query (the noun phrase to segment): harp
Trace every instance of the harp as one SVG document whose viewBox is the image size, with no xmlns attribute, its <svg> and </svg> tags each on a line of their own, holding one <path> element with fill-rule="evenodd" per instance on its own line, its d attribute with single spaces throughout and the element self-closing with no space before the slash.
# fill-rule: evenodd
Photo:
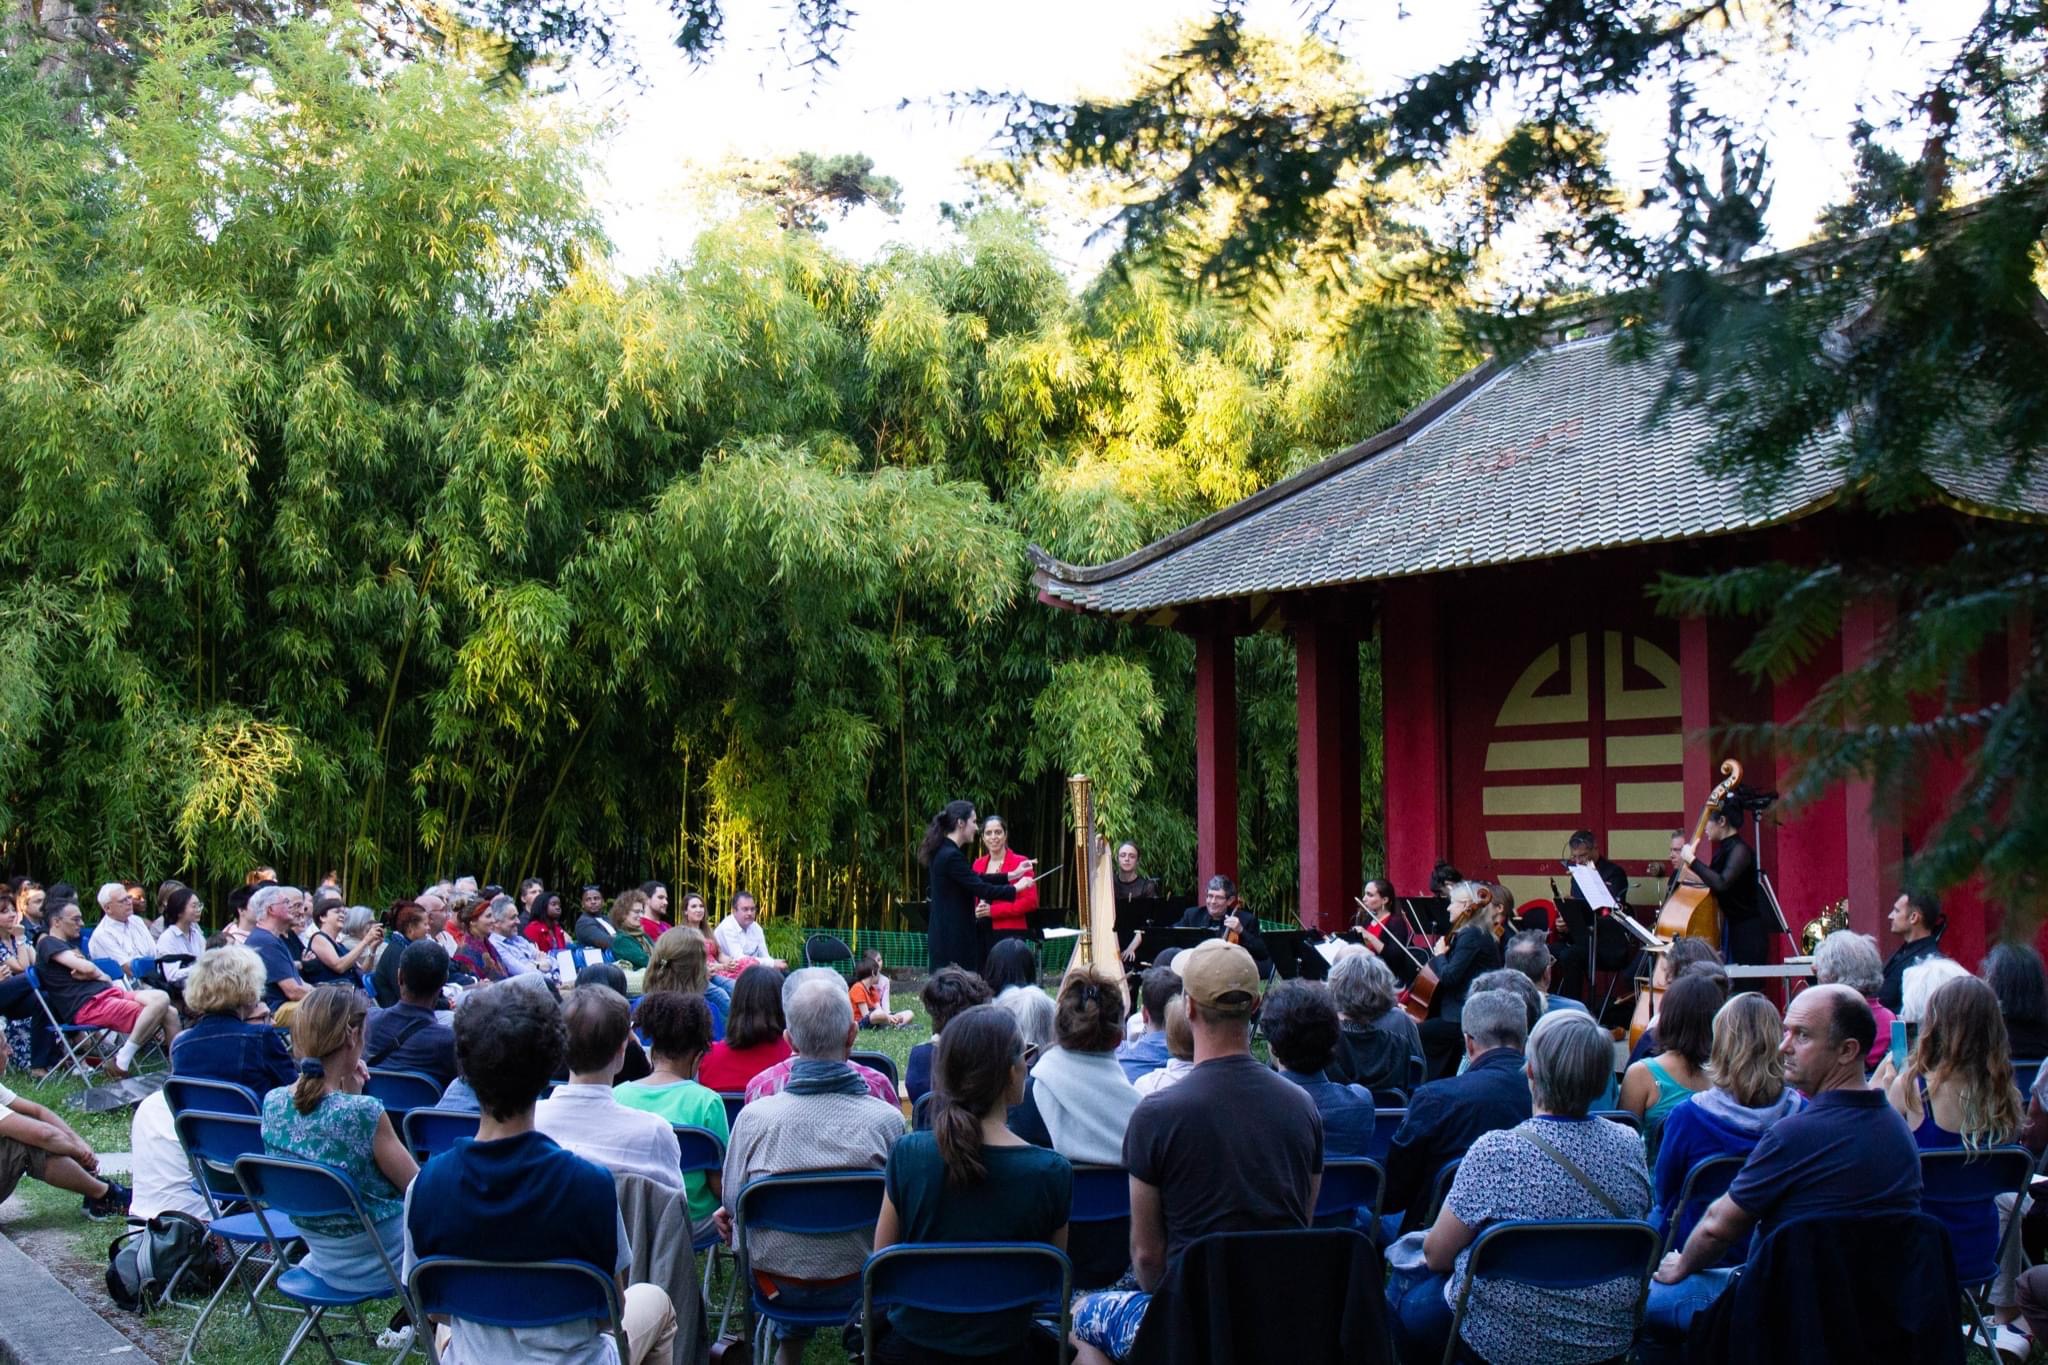
<svg viewBox="0 0 2048 1365">
<path fill-rule="evenodd" d="M 1107 844 L 1097 833 L 1092 779 L 1078 774 L 1069 778 L 1074 818 L 1074 859 L 1078 937 L 1066 976 L 1091 966 L 1119 981 L 1124 977 L 1115 926 L 1114 864 Z"/>
</svg>

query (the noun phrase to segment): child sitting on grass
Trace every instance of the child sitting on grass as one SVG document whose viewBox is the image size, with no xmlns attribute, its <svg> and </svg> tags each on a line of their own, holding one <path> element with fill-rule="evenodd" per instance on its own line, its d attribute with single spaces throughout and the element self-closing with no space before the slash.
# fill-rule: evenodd
<svg viewBox="0 0 2048 1365">
<path fill-rule="evenodd" d="M 908 1010 L 892 1013 L 889 1009 L 890 980 L 882 971 L 882 958 L 878 951 L 868 950 L 856 968 L 849 992 L 850 999 L 855 1017 L 860 1026 L 865 1028 L 904 1027 L 913 1023 L 914 1013 Z"/>
</svg>

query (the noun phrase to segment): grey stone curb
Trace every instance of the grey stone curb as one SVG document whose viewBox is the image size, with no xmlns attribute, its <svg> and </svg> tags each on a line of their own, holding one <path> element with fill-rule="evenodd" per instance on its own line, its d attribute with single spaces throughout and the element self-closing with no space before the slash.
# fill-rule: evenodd
<svg viewBox="0 0 2048 1365">
<path fill-rule="evenodd" d="M 0 1284 L 7 1285 L 8 1309 L 0 1315 L 0 1365 L 56 1365 L 60 1362 L 115 1359 L 140 1363 L 146 1359 L 138 1347 L 77 1298 L 70 1290 L 4 1236 L 0 1236 Z"/>
</svg>

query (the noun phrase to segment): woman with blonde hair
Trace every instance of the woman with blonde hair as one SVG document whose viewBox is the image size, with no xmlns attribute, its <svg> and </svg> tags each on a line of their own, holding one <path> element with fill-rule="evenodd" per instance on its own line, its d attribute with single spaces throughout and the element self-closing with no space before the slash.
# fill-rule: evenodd
<svg viewBox="0 0 2048 1365">
<path fill-rule="evenodd" d="M 403 1260 L 403 1195 L 419 1169 L 378 1100 L 361 1092 L 367 1072 L 362 1060 L 368 999 L 355 988 L 336 983 L 317 987 L 300 1001 L 292 1026 L 299 1075 L 294 1084 L 273 1089 L 263 1099 L 262 1131 L 265 1149 L 271 1154 L 305 1159 L 336 1168 L 350 1179 L 376 1231 L 374 1242 L 354 1216 L 315 1217 L 293 1220 L 309 1249 L 303 1265 L 335 1288 L 351 1293 L 388 1289 Z"/>
<path fill-rule="evenodd" d="M 1459 881 L 1447 887 L 1449 922 L 1459 926 L 1456 933 L 1440 945 L 1428 964 L 1438 979 L 1431 1001 L 1438 1013 L 1419 1027 L 1431 1079 L 1452 1075 L 1463 1055 L 1462 1008 L 1472 983 L 1478 976 L 1503 966 L 1502 952 L 1495 931 L 1502 916 L 1502 906 L 1488 887 L 1469 881 Z"/>
<path fill-rule="evenodd" d="M 1183 993 L 1174 995 L 1168 1003 L 1164 1026 L 1169 1059 L 1165 1067 L 1140 1076 L 1132 1084 L 1141 1098 L 1175 1085 L 1194 1069 L 1194 1043 L 1191 1025 L 1186 1015 L 1186 1002 Z"/>
<path fill-rule="evenodd" d="M 1781 1016 L 1765 996 L 1745 992 L 1730 999 L 1713 1015 L 1711 1047 L 1704 1070 L 1709 1084 L 1672 1109 L 1665 1119 L 1655 1167 L 1655 1210 L 1651 1221 L 1662 1230 L 1674 1218 L 1680 1223 L 1673 1245 L 1682 1245 L 1700 1211 L 1676 1208 L 1685 1180 L 1694 1166 L 1707 1159 L 1723 1155 L 1748 1156 L 1772 1124 L 1804 1107 L 1802 1097 L 1784 1084 Z M 1747 1245 L 1729 1250 L 1739 1260 Z"/>
<path fill-rule="evenodd" d="M 729 987 L 710 977 L 707 941 L 703 934 L 687 925 L 679 925 L 669 930 L 654 942 L 645 978 L 645 993 L 666 991 L 703 996 L 712 1013 L 714 1042 L 723 1039 L 731 1001 Z"/>
</svg>

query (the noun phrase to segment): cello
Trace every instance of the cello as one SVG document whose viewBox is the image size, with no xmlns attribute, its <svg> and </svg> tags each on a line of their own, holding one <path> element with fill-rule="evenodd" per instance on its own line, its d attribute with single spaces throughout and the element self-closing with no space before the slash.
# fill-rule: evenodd
<svg viewBox="0 0 2048 1365">
<path fill-rule="evenodd" d="M 1383 932 L 1394 918 L 1391 910 L 1376 919 L 1361 919 L 1357 926 L 1359 934 L 1380 946 L 1383 954 L 1386 943 L 1392 943 L 1416 970 L 1413 979 L 1396 994 L 1396 1004 L 1411 1018 L 1419 1023 L 1429 1019 L 1438 978 L 1428 962 L 1422 959 L 1396 934 Z M 1362 911 L 1366 910 L 1362 897 L 1354 899 Z"/>
</svg>

